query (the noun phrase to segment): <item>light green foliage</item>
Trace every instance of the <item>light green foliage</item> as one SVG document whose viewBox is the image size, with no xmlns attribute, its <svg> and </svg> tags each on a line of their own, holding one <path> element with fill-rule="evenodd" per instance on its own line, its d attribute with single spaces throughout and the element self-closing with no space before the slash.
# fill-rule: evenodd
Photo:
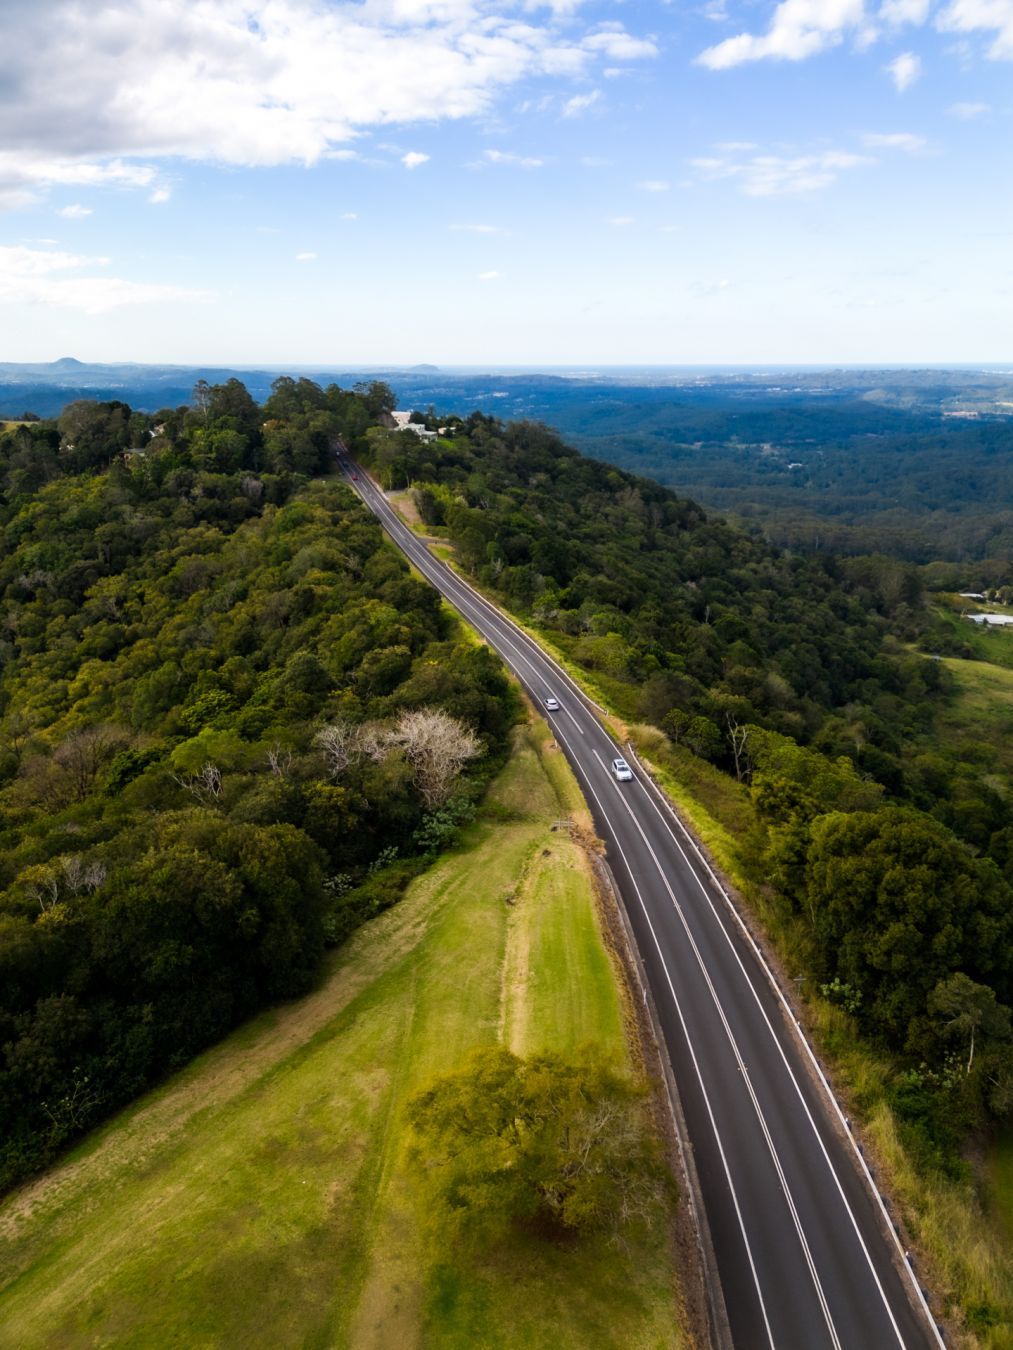
<svg viewBox="0 0 1013 1350">
<path fill-rule="evenodd" d="M 427 1190 L 437 1198 L 436 1226 L 484 1243 L 501 1236 L 503 1229 L 521 1221 L 563 1231 L 621 1233 L 631 1222 L 655 1219 L 664 1199 L 666 1175 L 656 1139 L 649 1131 L 643 1109 L 645 1087 L 616 1074 L 591 1058 L 571 1063 L 549 1053 L 523 1060 L 501 1046 L 475 1052 L 464 1068 L 439 1080 L 409 1102 L 408 1115 L 416 1136 L 415 1159 Z"/>
</svg>

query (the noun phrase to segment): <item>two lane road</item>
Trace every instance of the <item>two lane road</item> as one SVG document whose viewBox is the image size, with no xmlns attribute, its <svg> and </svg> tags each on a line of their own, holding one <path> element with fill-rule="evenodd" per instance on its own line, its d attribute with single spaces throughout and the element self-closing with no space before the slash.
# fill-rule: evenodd
<svg viewBox="0 0 1013 1350">
<path fill-rule="evenodd" d="M 616 782 L 609 766 L 624 751 L 612 741 L 581 692 L 535 642 L 435 557 L 401 521 L 370 477 L 341 454 L 341 472 L 413 565 L 498 652 L 540 707 L 553 695 L 562 706 L 546 715 L 584 791 L 633 928 L 679 1088 L 733 1344 L 743 1350 L 882 1350 L 943 1345 L 836 1103 L 757 950 L 694 842 L 636 766 L 632 782 Z"/>
</svg>

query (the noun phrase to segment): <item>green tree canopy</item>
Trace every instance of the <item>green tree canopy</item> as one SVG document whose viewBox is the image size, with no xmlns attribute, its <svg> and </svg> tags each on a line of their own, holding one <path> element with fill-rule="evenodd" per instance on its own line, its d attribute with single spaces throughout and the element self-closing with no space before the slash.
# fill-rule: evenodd
<svg viewBox="0 0 1013 1350">
<path fill-rule="evenodd" d="M 876 812 L 832 813 L 814 821 L 807 870 L 807 903 L 818 940 L 823 973 L 861 991 L 862 1016 L 873 1030 L 900 1046 L 911 1036 L 924 1013 L 930 991 L 957 971 L 995 990 L 1000 999 L 1008 1000 L 1013 946 L 1013 912 L 1009 888 L 991 861 L 978 859 L 940 823 L 913 810 L 891 807 Z"/>
<path fill-rule="evenodd" d="M 523 1060 L 501 1046 L 476 1052 L 463 1070 L 443 1078 L 411 1101 L 408 1113 L 416 1134 L 415 1159 L 439 1197 L 442 1218 L 463 1234 L 489 1236 L 509 1222 L 524 1221 L 575 1233 L 619 1231 L 628 1222 L 650 1220 L 671 1185 L 659 1146 L 648 1126 L 644 1107 L 645 1087 L 592 1061 L 572 1064 L 548 1053 Z"/>
</svg>

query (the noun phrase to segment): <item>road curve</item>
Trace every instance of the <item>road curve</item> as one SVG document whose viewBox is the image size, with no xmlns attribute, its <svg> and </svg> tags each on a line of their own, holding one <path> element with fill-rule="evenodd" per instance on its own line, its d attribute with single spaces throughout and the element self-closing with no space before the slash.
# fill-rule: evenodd
<svg viewBox="0 0 1013 1350">
<path fill-rule="evenodd" d="M 433 555 L 398 517 L 374 482 L 341 453 L 341 472 L 406 556 L 500 655 L 540 707 L 551 693 L 562 707 L 546 716 L 585 793 L 631 922 L 679 1088 L 734 1345 L 745 1350 L 881 1350 L 944 1345 L 847 1125 L 768 970 L 698 848 L 636 765 L 633 781 L 618 783 L 610 773 L 611 760 L 622 754 L 572 680 L 528 636 Z"/>
</svg>

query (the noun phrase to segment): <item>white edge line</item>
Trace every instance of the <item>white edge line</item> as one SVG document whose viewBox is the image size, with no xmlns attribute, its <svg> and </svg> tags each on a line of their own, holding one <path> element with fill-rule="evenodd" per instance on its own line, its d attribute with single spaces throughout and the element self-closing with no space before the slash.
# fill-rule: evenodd
<svg viewBox="0 0 1013 1350">
<path fill-rule="evenodd" d="M 713 881 L 741 931 L 751 947 L 776 995 L 782 1004 L 791 1021 L 791 1025 L 795 1027 L 797 1036 L 814 1068 L 828 1098 L 851 1144 L 853 1153 L 859 1164 L 860 1168 L 866 1179 L 867 1184 L 878 1205 L 887 1228 L 891 1236 L 909 1278 L 910 1283 L 915 1292 L 918 1303 L 923 1311 L 935 1337 L 937 1344 L 945 1350 L 945 1343 L 942 1338 L 935 1320 L 928 1305 L 919 1283 L 915 1277 L 908 1256 L 903 1250 L 882 1196 L 874 1181 L 865 1159 L 858 1147 L 842 1109 L 811 1046 L 802 1032 L 800 1027 L 761 950 L 749 931 L 724 887 L 714 872 L 701 850 L 685 825 L 678 816 L 662 793 L 660 789 L 641 764 L 642 773 L 649 780 L 651 787 L 661 798 L 665 806 L 674 819 Z M 583 701 L 607 715 L 607 710 L 588 696 L 558 662 L 549 654 L 525 631 L 518 626 L 509 615 L 499 609 L 454 569 L 450 568 L 440 560 L 434 557 L 425 543 L 417 538 L 408 528 L 394 510 L 382 492 L 370 479 L 370 484 L 375 490 L 383 505 L 390 514 L 396 525 L 409 534 L 413 542 L 426 557 L 428 561 L 438 568 L 444 568 L 451 578 L 470 592 L 479 603 L 481 607 L 519 638 L 531 644 L 541 659 L 549 663 L 573 689 Z M 840 1192 L 841 1184 L 831 1161 L 827 1156 L 825 1148 L 814 1123 L 810 1116 L 810 1122 L 827 1158 L 828 1165 Z M 892 1322 L 893 1316 L 879 1282 L 878 1277 L 873 1268 L 873 1274 Z M 636 884 L 632 871 L 617 840 L 617 846 L 624 859 L 635 888 Z M 701 880 L 696 874 L 690 862 L 686 859 L 695 878 L 706 896 L 706 891 Z M 534 668 L 528 659 L 519 652 L 517 654 L 531 672 Z M 776 1035 L 771 1028 L 771 1034 L 783 1058 L 784 1053 Z M 639 762 L 639 755 L 629 742 L 627 749 L 632 753 L 634 758 Z M 842 1193 L 842 1197 L 854 1225 L 856 1222 L 846 1199 Z M 657 946 L 657 939 L 645 908 L 645 915 L 652 932 L 652 936 Z M 870 1259 L 863 1240 L 856 1226 L 856 1230 L 868 1260 Z M 588 785 L 600 807 L 602 803 L 588 780 Z M 366 505 L 369 505 L 365 490 L 360 490 L 358 494 L 362 497 Z M 756 993 L 746 975 L 747 981 L 755 999 Z M 674 842 L 681 848 L 669 825 L 669 831 L 672 835 Z M 666 975 L 671 987 L 671 978 L 665 966 Z M 682 1022 L 682 1015 L 676 999 L 677 1010 Z M 637 888 L 638 898 L 643 908 L 643 901 Z M 664 966 L 664 960 L 659 949 L 659 955 Z M 657 812 L 657 807 L 652 798 L 652 804 Z M 611 739 L 603 727 L 606 738 Z M 571 720 L 577 721 L 570 712 Z M 651 800 L 651 792 L 646 794 Z M 796 1091 L 799 1091 L 797 1083 L 795 1083 Z M 718 1139 L 719 1149 L 721 1149 L 720 1139 Z M 433 584 L 432 578 L 426 578 Z M 764 1309 L 764 1316 L 766 1322 L 766 1314 Z M 402 548 L 403 553 L 408 551 Z M 723 1148 L 722 1159 L 724 1163 Z M 511 648 L 515 645 L 510 643 Z M 602 808 L 604 814 L 608 817 Z"/>
<path fill-rule="evenodd" d="M 752 1083 L 740 1048 L 688 920 L 663 867 L 643 827 L 621 789 L 617 788 L 620 799 L 650 856 L 668 894 L 673 908 L 678 917 L 724 1032 L 758 1122 L 795 1228 L 829 1333 L 836 1350 L 841 1350 L 841 1343 L 797 1206 L 775 1142 L 762 1107 Z M 607 772 L 604 762 L 594 749 L 594 754 L 603 770 Z"/>
<path fill-rule="evenodd" d="M 581 773 L 603 816 L 616 838 L 616 846 L 625 865 L 642 910 L 664 972 L 706 1107 L 732 1199 L 753 1278 L 757 1296 L 771 1348 L 775 1345 L 744 1221 L 719 1130 L 672 978 L 654 926 L 640 890 L 633 870 L 620 843 L 614 827 L 604 805 L 585 771 L 581 769 Z M 573 752 L 563 736 L 564 744 Z"/>
<path fill-rule="evenodd" d="M 846 1117 L 819 1061 L 756 940 L 748 928 L 734 903 L 689 830 L 643 765 L 634 747 L 629 742 L 627 748 L 640 765 L 642 773 L 662 802 L 708 873 L 739 929 L 753 951 L 810 1062 L 841 1125 L 869 1189 L 879 1208 L 884 1222 L 915 1292 L 917 1300 L 931 1328 L 937 1344 L 945 1350 L 945 1342 L 906 1254 L 900 1242 L 892 1219 Z M 706 896 L 702 881 L 696 876 L 697 881 Z M 658 807 L 648 791 L 656 812 Z M 669 824 L 669 831 L 679 845 Z"/>
</svg>

